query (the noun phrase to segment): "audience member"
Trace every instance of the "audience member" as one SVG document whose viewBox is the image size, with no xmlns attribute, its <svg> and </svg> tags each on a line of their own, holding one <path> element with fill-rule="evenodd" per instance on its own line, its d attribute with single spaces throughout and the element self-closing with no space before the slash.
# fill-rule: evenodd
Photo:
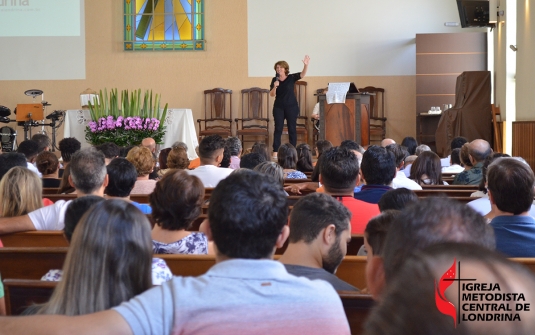
<svg viewBox="0 0 535 335">
<path fill-rule="evenodd" d="M 95 195 L 102 196 L 105 188 L 108 182 L 104 157 L 102 153 L 91 148 L 78 151 L 72 157 L 71 162 L 68 166 L 70 167 L 70 173 L 69 180 L 76 190 L 78 197 L 89 195 Z M 67 207 L 71 201 L 58 200 L 53 205 L 41 208 L 31 212 L 26 215 L 8 218 L 0 218 L 0 235 L 14 232 L 36 230 L 61 230 L 64 226 L 64 215 Z"/>
<path fill-rule="evenodd" d="M 242 154 L 242 144 L 239 138 L 237 137 L 231 137 L 226 140 L 226 145 L 229 149 L 231 157 L 231 162 L 229 167 L 232 169 L 236 169 L 240 168 L 240 158 Z"/>
<path fill-rule="evenodd" d="M 62 160 L 64 164 L 69 163 L 73 154 L 81 149 L 81 144 L 76 138 L 72 137 L 66 137 L 68 138 L 63 138 L 59 143 L 59 149 L 61 153 Z"/>
<path fill-rule="evenodd" d="M 262 142 L 255 142 L 252 147 L 251 149 L 251 153 L 256 153 L 261 154 L 264 158 L 265 160 L 263 161 L 271 161 L 270 149 L 268 147 L 266 143 Z"/>
<path fill-rule="evenodd" d="M 426 247 L 443 242 L 462 242 L 478 244 L 489 249 L 495 249 L 495 240 L 492 228 L 488 225 L 482 217 L 470 208 L 454 200 L 434 197 L 422 199 L 404 209 L 391 226 L 387 235 L 384 246 L 383 257 L 373 256 L 368 267 L 368 288 L 375 299 L 380 299 L 383 291 L 393 282 L 406 259 L 412 254 L 417 254 Z"/>
<path fill-rule="evenodd" d="M 431 151 L 426 151 L 421 153 L 412 165 L 411 169 L 410 178 L 416 182 L 421 185 L 443 185 L 447 184 L 442 180 L 442 169 L 440 163 L 440 159 L 437 154 Z"/>
<path fill-rule="evenodd" d="M 475 192 L 471 194 L 471 197 L 484 197 L 488 199 L 487 188 L 487 174 L 489 165 L 497 159 L 501 157 L 511 157 L 510 155 L 502 153 L 495 153 L 493 152 L 486 158 L 482 167 L 482 179 L 478 186 L 478 191 Z"/>
<path fill-rule="evenodd" d="M 382 213 L 388 210 L 402 210 L 406 207 L 414 203 L 418 202 L 418 197 L 413 191 L 403 188 L 393 189 L 388 191 L 383 194 L 378 203 L 379 208 Z"/>
<path fill-rule="evenodd" d="M 381 257 L 383 256 L 384 242 L 385 242 L 387 233 L 390 227 L 401 211 L 395 210 L 387 210 L 369 221 L 364 232 L 364 244 L 358 252 L 357 256 L 366 256 L 367 258 L 366 276 L 368 276 L 372 273 L 368 271 L 368 265 L 372 264 L 371 260 L 374 256 Z M 370 277 L 370 281 L 374 279 Z"/>
<path fill-rule="evenodd" d="M 420 156 L 421 153 L 428 151 L 432 151 L 430 147 L 428 145 L 422 144 L 420 145 L 418 145 L 415 150 L 415 154 L 416 156 Z"/>
<path fill-rule="evenodd" d="M 6 173 L 12 168 L 16 166 L 27 167 L 27 162 L 25 157 L 23 154 L 15 152 L 10 152 L 6 153 L 0 154 L 0 181 Z"/>
<path fill-rule="evenodd" d="M 400 145 L 396 144 L 391 144 L 386 146 L 386 150 L 394 155 L 395 159 L 396 170 L 396 174 L 392 181 L 392 188 L 396 189 L 399 188 L 404 188 L 412 190 L 421 190 L 422 188 L 419 184 L 412 180 L 406 177 L 405 173 L 402 171 L 403 165 L 404 167 L 405 152 Z"/>
<path fill-rule="evenodd" d="M 396 144 L 396 143 L 393 139 L 389 138 L 386 138 L 381 141 L 381 147 L 383 147 L 383 148 L 387 146 L 392 144 Z"/>
<path fill-rule="evenodd" d="M 97 196 L 90 196 L 92 195 L 73 200 L 65 212 L 65 221 L 64 236 L 69 244 L 71 244 L 72 236 L 76 227 L 85 213 L 94 205 L 104 201 L 104 198 Z M 172 274 L 165 261 L 159 258 L 153 258 L 152 263 L 152 285 L 160 285 L 172 278 Z M 63 271 L 58 269 L 52 269 L 40 279 L 46 281 L 60 281 L 63 275 Z M 114 160 L 109 164 L 113 164 Z"/>
<path fill-rule="evenodd" d="M 244 168 L 253 170 L 255 167 L 261 163 L 266 161 L 265 156 L 259 153 L 250 153 L 243 156 L 242 157 L 240 161 L 240 168 Z"/>
<path fill-rule="evenodd" d="M 203 203 L 205 191 L 202 183 L 198 177 L 190 175 L 184 170 L 177 170 L 168 173 L 158 182 L 154 191 L 149 197 L 151 206 L 153 210 L 152 216 L 155 222 L 155 225 L 152 231 L 152 238 L 153 252 L 156 254 L 207 254 L 209 250 L 209 244 L 206 235 L 201 232 L 191 232 L 187 230 L 198 216 L 201 212 L 201 207 Z"/>
<path fill-rule="evenodd" d="M 70 169 L 69 164 L 67 164 L 64 169 L 64 170 L 59 186 L 57 194 L 67 194 L 76 193 L 75 189 L 71 184 L 69 179 L 70 175 Z"/>
<path fill-rule="evenodd" d="M 298 158 L 296 149 L 293 145 L 289 143 L 285 143 L 280 146 L 278 150 L 277 155 L 278 164 L 283 168 L 284 174 L 285 179 L 307 179 L 306 175 L 302 172 L 296 170 L 296 166 Z"/>
<path fill-rule="evenodd" d="M 124 200 L 131 203 L 139 209 L 143 214 L 150 214 L 153 212 L 149 204 L 141 204 L 130 200 L 130 195 L 137 181 L 137 171 L 133 164 L 124 158 L 115 158 L 106 167 L 109 181 L 104 191 L 106 198 L 111 199 L 115 198 Z"/>
<path fill-rule="evenodd" d="M 362 234 L 369 220 L 380 213 L 379 209 L 377 205 L 353 198 L 354 189 L 359 173 L 359 167 L 356 155 L 351 151 L 347 149 L 339 147 L 335 147 L 323 153 L 320 164 L 321 164 L 320 182 L 324 187 L 324 193 L 332 196 L 348 208 L 352 214 L 351 223 L 351 233 L 356 234 Z"/>
<path fill-rule="evenodd" d="M 133 147 L 128 153 L 126 159 L 133 164 L 137 172 L 137 180 L 134 187 L 130 193 L 133 194 L 151 194 L 156 184 L 156 180 L 149 179 L 149 175 L 153 172 L 155 166 L 155 162 L 152 154 L 148 148 L 142 147 Z"/>
<path fill-rule="evenodd" d="M 298 145 L 296 149 L 297 151 L 297 155 L 298 159 L 296 165 L 296 169 L 304 173 L 313 171 L 312 156 L 311 150 L 309 145 L 305 143 L 303 143 Z"/>
<path fill-rule="evenodd" d="M 225 145 L 223 153 L 223 157 L 221 161 L 218 166 L 222 168 L 229 168 L 231 163 L 231 156 L 229 147 Z"/>
<path fill-rule="evenodd" d="M 450 151 L 452 151 L 456 149 L 461 149 L 464 144 L 468 142 L 468 141 L 465 137 L 459 136 L 454 138 L 453 138 L 450 144 Z M 441 159 L 441 163 L 442 167 L 445 167 L 450 166 L 450 156 Z"/>
<path fill-rule="evenodd" d="M 183 148 L 186 152 L 188 151 L 188 147 L 187 144 L 181 141 L 177 141 L 173 143 L 171 147 L 172 149 L 177 148 Z"/>
<path fill-rule="evenodd" d="M 373 145 L 368 148 L 364 154 L 361 169 L 362 178 L 366 184 L 362 187 L 360 192 L 354 194 L 354 198 L 370 203 L 377 204 L 382 195 L 387 191 L 391 189 L 390 185 L 396 174 L 396 163 L 394 154 L 388 151 L 383 147 Z"/>
<path fill-rule="evenodd" d="M 167 158 L 167 165 L 170 170 L 175 169 L 186 170 L 188 167 L 190 162 L 187 155 L 187 151 L 184 149 L 180 147 L 176 147 L 171 150 Z"/>
<path fill-rule="evenodd" d="M 482 167 L 487 156 L 488 156 L 492 153 L 492 149 L 487 141 L 481 139 L 477 139 L 469 143 L 468 146 L 469 159 L 473 166 L 470 170 L 464 171 L 458 174 L 454 179 L 453 184 L 456 185 L 478 185 L 483 177 L 482 176 Z"/>
<path fill-rule="evenodd" d="M 200 166 L 193 170 L 186 171 L 191 175 L 197 176 L 201 181 L 205 187 L 216 187 L 218 183 L 229 175 L 233 170 L 229 168 L 222 168 L 218 167 L 222 160 L 225 145 L 225 141 L 220 135 L 211 135 L 203 138 L 199 146 Z"/>
<path fill-rule="evenodd" d="M 415 138 L 413 137 L 407 136 L 409 137 L 405 137 L 402 141 L 401 146 L 405 147 L 409 154 L 410 155 L 415 155 L 415 151 L 418 144 Z"/>
<path fill-rule="evenodd" d="M 461 164 L 460 153 L 461 149 L 460 148 L 456 148 L 454 149 L 453 149 L 450 155 L 450 161 L 448 166 L 446 166 L 442 165 L 442 172 L 445 173 L 459 173 L 463 171 L 464 171 L 464 167 Z M 441 165 L 442 163 L 442 158 L 441 160 Z"/>
<path fill-rule="evenodd" d="M 154 154 L 156 151 L 156 143 L 154 139 L 149 137 L 148 138 L 144 138 L 141 143 L 141 147 L 144 147 L 150 150 L 150 152 Z"/>
<path fill-rule="evenodd" d="M 44 151 L 49 151 L 52 145 L 50 138 L 47 135 L 43 134 L 36 134 L 32 136 L 31 140 L 37 143 L 38 145 L 38 154 L 43 152 Z"/>
<path fill-rule="evenodd" d="M 37 175 L 25 167 L 16 166 L 12 168 L 6 173 L 5 177 L 0 180 L 0 216 L 5 217 L 16 217 L 28 214 L 28 213 L 43 207 L 42 192 L 42 186 L 41 181 Z"/>
<path fill-rule="evenodd" d="M 532 334 L 535 323 L 531 309 L 518 311 L 518 301 L 511 299 L 495 301 L 498 308 L 492 309 L 493 303 L 485 298 L 485 293 L 507 297 L 520 294 L 526 294 L 526 303 L 535 289 L 535 277 L 528 269 L 507 259 L 496 253 L 475 245 L 454 243 L 445 243 L 430 247 L 410 257 L 401 268 L 399 274 L 391 284 L 383 299 L 371 312 L 364 327 L 364 333 L 372 335 L 381 334 L 397 335 L 408 334 L 434 334 L 438 335 L 473 334 L 501 335 L 506 334 L 525 335 Z M 462 278 L 474 278 L 476 282 L 499 287 L 499 291 L 481 293 L 477 290 L 460 292 L 450 289 L 438 293 L 437 284 L 444 281 L 444 273 L 452 267 L 452 263 L 457 267 L 455 261 L 462 266 Z M 463 314 L 480 313 L 489 318 L 482 322 L 473 322 L 465 319 L 462 321 L 440 312 L 437 305 L 440 298 L 450 302 Z M 483 296 L 483 298 L 473 303 L 458 301 L 461 293 L 471 293 Z M 504 310 L 513 315 L 518 314 L 521 321 L 502 321 Z M 475 306 L 488 305 L 484 310 L 467 310 Z M 457 282 L 451 286 L 457 287 Z"/>
<path fill-rule="evenodd" d="M 59 178 L 59 161 L 55 154 L 49 151 L 44 151 L 37 155 L 35 164 L 38 170 L 42 175 L 42 181 L 43 187 L 55 188 L 59 187 L 61 180 L 57 178 Z"/>
<path fill-rule="evenodd" d="M 535 178 L 533 172 L 529 166 L 513 158 L 499 158 L 488 167 L 488 193 L 491 205 L 496 215 L 490 224 L 494 229 L 496 240 L 496 249 L 509 257 L 535 257 L 535 251 L 532 246 L 535 242 L 535 219 L 529 215 L 529 211 L 533 203 Z"/>
<path fill-rule="evenodd" d="M 96 204 L 82 217 L 72 237 L 72 244 L 68 251 L 63 270 L 62 278 L 48 302 L 39 310 L 38 314 L 80 315 L 97 312 L 114 307 L 147 290 L 151 287 L 151 263 L 152 256 L 150 240 L 150 225 L 146 217 L 132 205 L 120 200 L 108 200 Z"/>
<path fill-rule="evenodd" d="M 414 161 L 419 157 L 415 155 L 409 155 L 411 156 L 407 156 L 404 160 L 404 167 L 402 171 L 404 172 L 407 178 L 410 177 L 410 170 Z"/>
<path fill-rule="evenodd" d="M 95 147 L 98 151 L 100 151 L 104 154 L 105 158 L 106 165 L 109 164 L 111 160 L 117 157 L 119 157 L 120 153 L 120 149 L 115 143 L 109 142 L 108 143 L 104 143 Z"/>
<path fill-rule="evenodd" d="M 168 156 L 172 148 L 165 148 L 160 151 L 160 152 L 158 156 L 158 160 L 159 168 L 157 173 L 159 178 L 163 177 L 163 176 L 168 170 L 169 169 L 167 164 Z M 189 162 L 188 160 L 188 164 L 189 166 Z"/>
<path fill-rule="evenodd" d="M 195 159 L 191 160 L 190 161 L 190 165 L 189 163 L 188 169 L 194 169 L 200 166 L 201 162 L 201 160 L 199 156 L 199 146 L 196 146 L 195 151 L 197 156 Z"/>
<path fill-rule="evenodd" d="M 136 146 L 132 145 L 128 146 L 122 147 L 120 147 L 119 152 L 119 157 L 126 158 L 126 155 L 127 157 L 129 151 Z"/>
<path fill-rule="evenodd" d="M 333 147 L 332 143 L 330 141 L 326 140 L 318 140 L 315 145 L 317 159 L 319 159 L 323 152 Z"/>
<path fill-rule="evenodd" d="M 17 149 L 17 152 L 22 154 L 25 156 L 27 163 L 26 167 L 36 174 L 41 178 L 41 174 L 37 169 L 34 164 L 36 158 L 38 153 L 38 146 L 37 142 L 30 140 L 23 140 L 19 145 Z"/>
<path fill-rule="evenodd" d="M 255 166 L 253 170 L 263 174 L 271 176 L 279 183 L 283 186 L 284 186 L 284 173 L 282 167 L 276 163 L 271 161 L 267 162 L 263 162 Z"/>
<path fill-rule="evenodd" d="M 353 291 L 357 289 L 334 275 L 347 252 L 347 244 L 351 239 L 351 228 L 350 224 L 351 212 L 331 196 L 320 193 L 312 193 L 298 200 L 292 210 L 290 217 L 290 227 L 289 244 L 283 255 L 279 259 L 285 266 L 288 273 L 300 277 L 305 277 L 311 279 L 320 279 L 329 282 L 337 290 L 349 290 Z"/>
</svg>

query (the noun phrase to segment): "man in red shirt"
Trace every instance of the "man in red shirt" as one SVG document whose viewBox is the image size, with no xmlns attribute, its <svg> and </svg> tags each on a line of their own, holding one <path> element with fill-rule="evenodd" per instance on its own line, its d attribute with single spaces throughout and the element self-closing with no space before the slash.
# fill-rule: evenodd
<svg viewBox="0 0 535 335">
<path fill-rule="evenodd" d="M 325 193 L 334 197 L 342 203 L 352 213 L 351 226 L 351 234 L 363 234 L 368 221 L 373 217 L 380 214 L 380 211 L 377 204 L 368 203 L 354 198 L 354 188 L 356 184 L 359 173 L 359 166 L 357 156 L 351 151 L 344 148 L 337 147 L 324 152 L 322 157 L 319 181 L 324 187 Z"/>
</svg>

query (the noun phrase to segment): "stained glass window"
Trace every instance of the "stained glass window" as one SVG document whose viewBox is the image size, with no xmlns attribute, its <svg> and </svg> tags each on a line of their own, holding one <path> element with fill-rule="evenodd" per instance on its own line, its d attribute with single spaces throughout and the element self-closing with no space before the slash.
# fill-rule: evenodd
<svg viewBox="0 0 535 335">
<path fill-rule="evenodd" d="M 205 43 L 204 36 L 204 0 L 124 0 L 124 21 L 125 31 L 124 50 L 128 51 L 149 50 L 204 50 Z"/>
</svg>

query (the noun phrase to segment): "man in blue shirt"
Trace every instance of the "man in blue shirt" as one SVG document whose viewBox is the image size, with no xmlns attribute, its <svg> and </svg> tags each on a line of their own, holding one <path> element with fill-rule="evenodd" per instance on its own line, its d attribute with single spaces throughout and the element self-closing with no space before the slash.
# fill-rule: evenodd
<svg viewBox="0 0 535 335">
<path fill-rule="evenodd" d="M 120 198 L 124 200 L 129 201 L 145 214 L 151 214 L 152 210 L 149 204 L 141 204 L 130 200 L 130 193 L 134 186 L 137 179 L 137 172 L 133 164 L 123 158 L 114 158 L 107 166 L 107 171 L 109 179 L 109 182 L 104 192 L 107 198 Z"/>
<path fill-rule="evenodd" d="M 391 189 L 391 183 L 396 174 L 396 161 L 393 153 L 389 152 L 384 148 L 376 145 L 371 145 L 363 155 L 361 170 L 362 176 L 366 184 L 362 187 L 360 192 L 354 193 L 354 198 L 363 201 L 370 203 L 377 204 L 384 193 Z"/>
<path fill-rule="evenodd" d="M 491 225 L 494 229 L 496 240 L 496 249 L 509 257 L 535 257 L 535 219 L 529 215 L 529 211 L 533 202 L 535 177 L 530 167 L 526 164 L 514 158 L 504 157 L 496 160 L 489 166 L 487 176 L 489 200 L 494 211 L 498 215 L 491 221 Z"/>
</svg>

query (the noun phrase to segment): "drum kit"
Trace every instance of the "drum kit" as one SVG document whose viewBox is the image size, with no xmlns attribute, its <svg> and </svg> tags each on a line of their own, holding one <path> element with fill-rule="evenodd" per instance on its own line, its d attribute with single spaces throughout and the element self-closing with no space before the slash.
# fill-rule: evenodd
<svg viewBox="0 0 535 335">
<path fill-rule="evenodd" d="M 10 119 L 11 111 L 8 107 L 0 106 L 0 123 L 4 123 L 8 124 L 16 121 L 18 126 L 22 126 L 24 131 L 24 139 L 27 140 L 31 138 L 32 134 L 32 128 L 41 126 L 41 130 L 36 133 L 48 135 L 44 127 L 49 125 L 52 129 L 52 151 L 59 150 L 56 144 L 56 130 L 60 127 L 64 120 L 65 111 L 61 110 L 55 110 L 46 116 L 46 120 L 50 120 L 50 123 L 45 123 L 46 108 L 51 105 L 44 98 L 44 94 L 42 90 L 35 89 L 31 89 L 24 92 L 24 94 L 33 98 L 33 104 L 18 104 L 14 111 L 15 119 Z M 16 143 L 17 131 L 9 126 L 4 126 L 0 128 L 0 145 L 3 152 L 8 152 L 15 151 L 17 147 Z M 42 97 L 40 103 L 35 103 L 35 99 L 38 95 Z"/>
</svg>

